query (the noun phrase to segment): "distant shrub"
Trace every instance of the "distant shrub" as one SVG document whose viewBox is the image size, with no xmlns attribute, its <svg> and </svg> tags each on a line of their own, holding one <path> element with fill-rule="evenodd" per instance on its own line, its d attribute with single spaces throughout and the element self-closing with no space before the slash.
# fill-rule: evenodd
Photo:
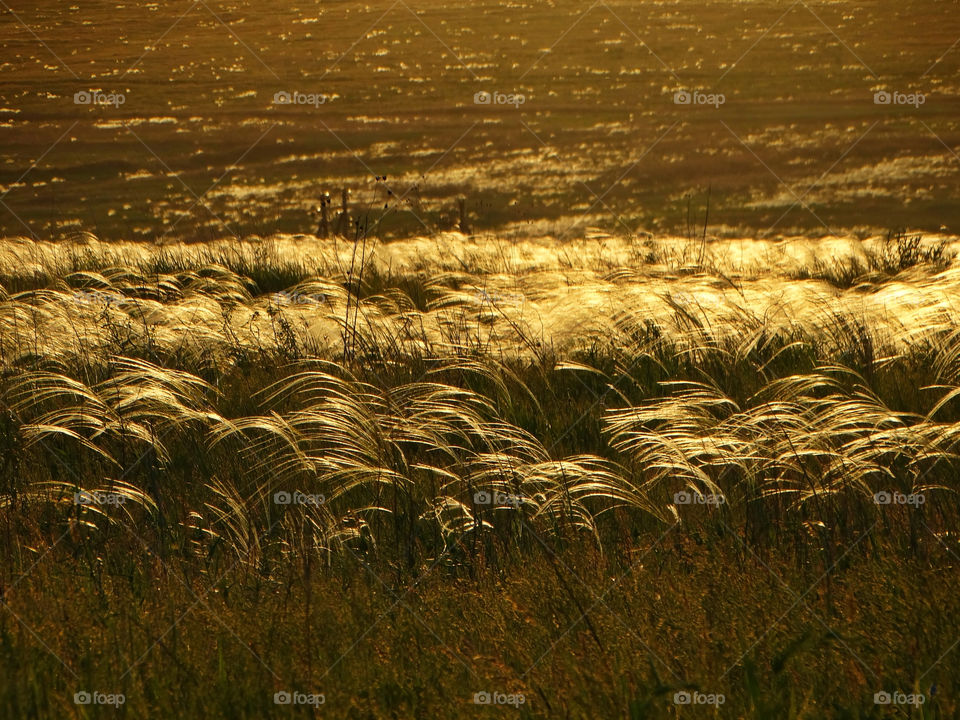
<svg viewBox="0 0 960 720">
<path fill-rule="evenodd" d="M 941 240 L 933 244 L 923 244 L 921 235 L 909 235 L 903 231 L 891 231 L 878 247 L 865 249 L 863 257 L 856 255 L 824 261 L 818 258 L 814 259 L 812 267 L 804 266 L 790 276 L 794 279 L 813 279 L 822 280 L 838 288 L 845 289 L 890 278 L 912 268 L 925 267 L 934 272 L 939 272 L 949 267 L 956 255 L 949 247 L 948 241 Z"/>
</svg>

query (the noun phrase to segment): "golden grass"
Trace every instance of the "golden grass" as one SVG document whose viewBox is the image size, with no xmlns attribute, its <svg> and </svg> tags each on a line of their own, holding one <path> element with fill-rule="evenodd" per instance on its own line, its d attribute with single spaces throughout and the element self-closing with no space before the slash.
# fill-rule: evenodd
<svg viewBox="0 0 960 720">
<path fill-rule="evenodd" d="M 922 565 L 924 558 L 956 552 L 960 466 L 960 339 L 956 310 L 958 268 L 940 261 L 900 262 L 883 240 L 762 243 L 611 238 L 597 233 L 579 246 L 446 236 L 362 248 L 302 237 L 163 247 L 89 242 L 81 246 L 0 242 L 0 509 L 8 550 L 24 566 L 56 545 L 67 576 L 75 572 L 106 605 L 129 593 L 141 599 L 173 577 L 187 589 L 201 580 L 218 603 L 250 611 L 242 636 L 251 638 L 271 624 L 253 609 L 265 597 L 285 608 L 284 592 L 304 594 L 304 628 L 289 628 L 314 658 L 313 616 L 341 603 L 339 589 L 314 599 L 317 580 L 354 583 L 357 560 L 376 575 L 417 578 L 435 569 L 447 580 L 522 566 L 538 628 L 556 623 L 556 602 L 589 622 L 590 647 L 611 646 L 593 605 L 610 587 L 579 599 L 567 562 L 613 568 L 623 560 L 649 578 L 667 568 L 682 586 L 694 555 L 729 581 L 749 583 L 767 610 L 788 596 L 759 587 L 746 559 L 774 556 L 803 576 L 804 588 L 877 548 Z M 651 627 L 703 621 L 728 588 L 671 590 L 672 596 L 698 598 L 673 618 L 658 613 L 662 579 L 642 612 Z M 944 648 L 928 641 L 908 656 L 925 658 L 918 672 L 896 672 L 901 688 L 920 681 Z M 748 695 L 734 700 L 764 718 L 753 667 L 745 659 L 742 679 Z M 446 616 L 455 627 L 464 607 L 461 586 L 449 583 Z M 823 604 L 835 621 L 834 598 L 863 597 L 862 588 L 834 590 L 827 577 Z M 725 673 L 698 636 L 699 667 Z M 847 666 L 861 691 L 873 681 Z M 895 594 L 914 579 L 901 568 Z M 507 643 L 507 653 L 529 654 L 523 643 Z M 798 685 L 825 674 L 817 664 Z M 777 669 L 770 682 L 794 683 Z M 755 629 L 749 611 L 735 620 Z M 938 612 L 909 597 L 930 618 Z M 56 590 L 36 594 L 48 606 Z M 896 628 L 886 643 L 904 644 Z M 793 632 L 777 638 L 792 649 Z M 501 590 L 476 592 L 487 601 Z"/>
<path fill-rule="evenodd" d="M 594 233 L 581 247 L 476 240 L 457 235 L 372 246 L 360 268 L 350 244 L 291 236 L 229 244 L 154 246 L 100 243 L 93 239 L 77 247 L 9 240 L 0 245 L 0 278 L 26 289 L 2 294 L 0 321 L 3 401 L 16 419 L 25 457 L 41 458 L 53 447 L 77 465 L 73 473 L 43 472 L 23 489 L 77 488 L 93 472 L 96 487 L 124 487 L 147 516 L 202 531 L 250 561 L 265 551 L 253 538 L 273 532 L 279 547 L 303 552 L 303 528 L 310 527 L 308 546 L 330 553 L 347 540 L 421 548 L 432 532 L 452 543 L 489 532 L 518 533 L 526 522 L 544 532 L 584 532 L 600 542 L 599 522 L 624 510 L 667 524 L 698 510 L 673 503 L 676 491 L 723 499 L 711 513 L 766 506 L 769 522 L 786 516 L 827 528 L 849 528 L 848 515 L 863 525 L 878 515 L 875 492 L 925 493 L 939 513 L 955 487 L 957 425 L 952 421 L 960 347 L 955 331 L 958 270 L 915 266 L 870 288 L 841 290 L 824 281 L 790 279 L 805 253 L 862 252 L 859 241 L 716 242 L 706 251 L 677 240 L 637 242 Z M 888 367 L 903 368 L 920 348 L 934 361 L 912 389 L 923 409 L 892 408 L 875 376 Z M 598 388 L 579 419 L 587 416 L 599 435 L 558 456 L 567 429 L 552 427 L 571 385 L 580 394 L 592 382 Z M 260 364 L 271 382 L 225 398 L 219 384 L 231 371 Z M 201 467 L 180 469 L 178 483 L 190 483 L 189 498 L 163 488 L 161 478 L 193 453 Z M 313 493 L 325 502 L 280 508 L 272 499 L 277 491 Z M 145 452 L 151 472 L 126 474 Z M 512 499 L 505 504 L 477 502 L 477 492 Z"/>
<path fill-rule="evenodd" d="M 929 267 L 915 267 L 852 292 L 843 292 L 825 281 L 791 279 L 814 264 L 856 258 L 882 241 L 715 241 L 704 256 L 687 240 L 666 238 L 638 252 L 637 242 L 602 236 L 553 249 L 548 239 L 514 242 L 449 235 L 439 239 L 418 239 L 374 246 L 365 264 L 383 273 L 416 277 L 426 293 L 426 306 L 418 306 L 401 289 L 385 287 L 364 296 L 348 309 L 351 293 L 344 284 L 350 268 L 351 244 L 300 237 L 160 247 L 130 243 L 107 244 L 92 240 L 81 246 L 11 240 L 0 243 L 0 276 L 8 287 L 30 286 L 22 291 L 5 290 L 0 308 L 0 358 L 14 366 L 34 356 L 66 358 L 123 351 L 124 345 L 151 343 L 156 353 L 217 363 L 229 362 L 230 349 L 258 350 L 296 341 L 316 354 L 342 343 L 345 321 L 361 340 L 392 338 L 409 351 L 455 356 L 466 347 L 532 355 L 540 345 L 565 351 L 593 338 L 616 336 L 622 324 L 641 317 L 669 329 L 679 338 L 706 327 L 715 335 L 740 332 L 744 324 L 768 332 L 800 329 L 812 335 L 828 335 L 839 318 L 853 318 L 893 347 L 921 342 L 958 325 L 954 298 L 960 285 L 960 269 L 953 267 L 931 274 Z M 274 281 L 293 280 L 277 288 L 263 288 L 242 272 L 258 265 L 282 265 Z"/>
</svg>

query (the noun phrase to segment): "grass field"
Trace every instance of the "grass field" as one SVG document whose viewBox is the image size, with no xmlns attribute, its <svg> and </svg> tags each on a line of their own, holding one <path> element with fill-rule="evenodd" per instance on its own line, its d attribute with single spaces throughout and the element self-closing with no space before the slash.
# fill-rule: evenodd
<svg viewBox="0 0 960 720">
<path fill-rule="evenodd" d="M 3 5 L 0 97 L 0 718 L 773 718 L 960 717 L 960 334 L 959 73 L 960 17 L 953 2 L 549 2 L 256 4 L 206 2 Z"/>
<path fill-rule="evenodd" d="M 67 9 L 47 0 L 2 16 L 6 51 L 0 88 L 1 208 L 0 233 L 62 239 L 87 230 L 103 237 L 186 239 L 310 232 L 317 226 L 310 211 L 323 191 L 353 190 L 355 207 L 384 215 L 381 236 L 408 236 L 452 229 L 455 197 L 465 195 L 476 229 L 519 235 L 581 235 L 588 225 L 626 233 L 689 235 L 689 224 L 702 225 L 708 202 L 710 232 L 721 235 L 842 235 L 854 229 L 870 234 L 905 225 L 930 232 L 960 227 L 955 195 L 960 139 L 958 91 L 960 19 L 953 2 L 690 2 L 527 3 L 471 2 L 468 9 L 436 1 L 315 4 L 83 2 Z M 74 93 L 94 90 L 126 96 L 122 105 L 75 105 Z M 473 95 L 481 91 L 525 95 L 523 105 L 476 105 Z M 677 91 L 723 94 L 722 106 L 674 104 Z M 277 106 L 272 98 L 281 91 L 327 96 L 323 104 Z M 874 93 L 924 94 L 923 105 L 875 105 Z"/>
<path fill-rule="evenodd" d="M 490 691 L 523 717 L 694 717 L 676 698 L 724 699 L 723 717 L 879 717 L 892 708 L 942 718 L 957 712 L 956 622 L 958 351 L 954 243 L 897 236 L 862 242 L 646 241 L 596 235 L 559 253 L 550 240 L 515 242 L 450 236 L 384 243 L 295 237 L 193 244 L 7 242 L 0 247 L 2 393 L 4 604 L 0 656 L 7 678 L 0 701 L 12 717 L 87 716 L 72 693 L 123 694 L 124 708 L 95 708 L 101 715 L 255 717 L 314 707 L 274 705 L 274 692 L 298 692 L 335 717 L 461 717 L 481 713 L 473 694 Z M 925 705 L 874 705 L 881 692 Z"/>
</svg>

